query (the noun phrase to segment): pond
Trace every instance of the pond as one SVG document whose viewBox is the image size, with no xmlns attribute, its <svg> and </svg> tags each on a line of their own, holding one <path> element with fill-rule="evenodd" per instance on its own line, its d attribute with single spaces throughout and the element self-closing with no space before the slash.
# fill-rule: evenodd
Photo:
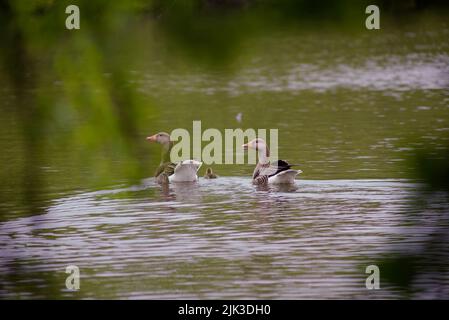
<svg viewBox="0 0 449 320">
<path fill-rule="evenodd" d="M 295 186 L 253 187 L 248 178 L 225 177 L 214 180 L 202 180 L 198 183 L 178 183 L 166 188 L 155 184 L 153 179 L 144 180 L 140 186 L 82 193 L 58 199 L 41 215 L 12 220 L 1 225 L 2 258 L 0 271 L 4 275 L 19 270 L 24 277 L 13 283 L 11 279 L 3 279 L 2 296 L 7 297 L 46 297 L 36 292 L 38 288 L 48 288 L 55 297 L 108 298 L 193 298 L 292 299 L 325 298 L 401 298 L 401 289 L 381 282 L 381 290 L 374 292 L 365 288 L 365 268 L 375 262 L 379 255 L 385 252 L 412 252 L 422 245 L 447 208 L 443 198 L 433 200 L 435 208 L 430 216 L 421 216 L 411 201 L 417 186 L 406 181 L 386 180 L 302 180 Z M 69 265 L 77 265 L 81 271 L 81 290 L 75 293 L 64 289 L 65 269 Z M 444 273 L 426 274 L 420 281 L 433 288 L 447 286 L 447 269 Z M 421 291 L 415 297 L 426 298 L 445 297 L 447 292 Z M 448 254 L 447 245 L 442 241 L 442 250 Z"/>
<path fill-rule="evenodd" d="M 45 176 L 45 184 L 33 184 L 35 176 L 24 176 L 22 152 L 24 141 L 11 114 L 2 113 L 2 202 L 3 217 L 0 223 L 0 298 L 135 298 L 214 299 L 405 298 L 449 298 L 448 260 L 441 262 L 441 269 L 420 274 L 411 293 L 383 280 L 381 267 L 381 290 L 367 290 L 365 267 L 377 263 L 384 254 L 415 252 L 424 249 L 434 229 L 449 227 L 447 222 L 448 202 L 444 195 L 430 194 L 424 210 L 415 203 L 423 196 L 419 182 L 412 180 L 413 168 L 408 161 L 416 151 L 431 147 L 437 150 L 447 148 L 449 127 L 449 26 L 445 23 L 426 29 L 410 27 L 379 35 L 351 35 L 334 32 L 272 35 L 247 42 L 230 69 L 205 70 L 178 59 L 176 63 L 159 53 L 138 70 L 129 70 L 127 84 L 157 107 L 157 118 L 142 119 L 150 124 L 134 138 L 144 144 L 147 135 L 179 128 L 191 129 L 192 121 L 201 120 L 203 128 L 275 128 L 279 130 L 279 157 L 300 164 L 303 172 L 292 186 L 255 187 L 251 183 L 252 165 L 212 165 L 219 179 L 159 186 L 150 176 L 159 163 L 159 146 L 145 143 L 147 170 L 135 184 L 118 178 L 112 183 L 95 188 L 82 181 L 96 180 L 82 162 L 70 161 L 66 155 L 67 149 L 50 145 L 50 152 L 39 154 L 38 176 Z M 80 291 L 72 292 L 65 288 L 65 267 L 76 264 L 80 270 Z M 446 233 L 436 244 L 438 256 L 449 257 Z M 0 102 L 6 109 L 11 100 L 7 91 Z M 56 83 L 46 94 L 53 94 L 62 88 Z M 118 167 L 128 165 L 118 157 L 115 162 Z M 27 187 L 18 193 L 18 185 L 25 181 Z"/>
</svg>

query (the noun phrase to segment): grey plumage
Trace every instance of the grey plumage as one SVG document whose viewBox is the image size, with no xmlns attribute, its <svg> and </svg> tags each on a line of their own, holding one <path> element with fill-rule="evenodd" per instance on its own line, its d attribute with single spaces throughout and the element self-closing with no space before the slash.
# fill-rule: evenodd
<svg viewBox="0 0 449 320">
<path fill-rule="evenodd" d="M 291 165 L 287 162 L 283 160 L 276 160 L 278 161 L 269 162 L 265 164 L 258 163 L 253 173 L 253 179 L 255 179 L 260 176 L 267 176 L 268 178 L 277 174 L 283 171 L 289 170 L 294 165 Z"/>
<path fill-rule="evenodd" d="M 241 146 L 246 150 L 250 148 L 258 151 L 259 161 L 254 170 L 252 178 L 253 184 L 259 185 L 268 183 L 268 182 L 276 184 L 293 183 L 296 175 L 303 171 L 291 169 L 294 166 L 283 160 L 280 160 L 269 162 L 270 152 L 264 140 L 260 138 L 257 138 Z"/>
</svg>

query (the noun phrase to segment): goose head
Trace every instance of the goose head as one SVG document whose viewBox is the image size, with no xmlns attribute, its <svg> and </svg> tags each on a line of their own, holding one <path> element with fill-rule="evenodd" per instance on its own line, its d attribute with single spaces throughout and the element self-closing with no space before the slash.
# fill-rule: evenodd
<svg viewBox="0 0 449 320">
<path fill-rule="evenodd" d="M 246 144 L 243 144 L 242 147 L 244 150 L 253 149 L 259 152 L 259 154 L 262 154 L 268 157 L 269 157 L 269 151 L 268 146 L 267 146 L 265 141 L 261 138 L 257 138 L 252 140 Z"/>
<path fill-rule="evenodd" d="M 146 138 L 149 142 L 154 142 L 158 143 L 162 145 L 169 145 L 170 141 L 170 136 L 168 133 L 164 132 L 160 132 L 158 133 L 153 135 Z"/>
</svg>

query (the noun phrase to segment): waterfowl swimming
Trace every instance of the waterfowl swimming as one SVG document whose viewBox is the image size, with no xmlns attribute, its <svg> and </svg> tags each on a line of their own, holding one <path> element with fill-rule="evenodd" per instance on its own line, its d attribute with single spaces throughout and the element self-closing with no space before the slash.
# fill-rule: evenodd
<svg viewBox="0 0 449 320">
<path fill-rule="evenodd" d="M 173 146 L 173 143 L 170 139 L 170 135 L 165 132 L 160 132 L 156 134 L 145 138 L 149 141 L 158 143 L 162 145 L 161 162 L 154 175 L 158 183 L 164 184 L 170 182 L 192 182 L 198 180 L 197 172 L 203 163 L 193 160 L 185 160 L 178 163 L 172 163 L 170 160 L 170 152 Z"/>
<path fill-rule="evenodd" d="M 269 149 L 264 140 L 260 138 L 257 138 L 242 146 L 244 150 L 253 149 L 258 151 L 258 163 L 253 173 L 252 179 L 253 183 L 257 185 L 269 183 L 278 184 L 285 184 L 294 183 L 296 175 L 302 172 L 301 170 L 297 170 L 291 169 L 292 165 L 283 160 L 278 160 L 270 163 L 269 158 Z"/>
<path fill-rule="evenodd" d="M 217 177 L 217 175 L 211 170 L 213 169 L 209 167 L 208 169 L 207 167 L 206 174 L 204 176 L 205 179 L 216 179 Z"/>
</svg>

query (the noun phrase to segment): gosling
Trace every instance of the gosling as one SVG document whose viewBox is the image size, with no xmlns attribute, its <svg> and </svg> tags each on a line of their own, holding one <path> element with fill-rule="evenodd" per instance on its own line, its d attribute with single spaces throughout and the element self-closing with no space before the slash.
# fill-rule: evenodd
<svg viewBox="0 0 449 320">
<path fill-rule="evenodd" d="M 206 174 L 204 176 L 205 179 L 216 179 L 218 176 L 214 173 L 210 167 L 208 169 L 207 167 Z"/>
</svg>

